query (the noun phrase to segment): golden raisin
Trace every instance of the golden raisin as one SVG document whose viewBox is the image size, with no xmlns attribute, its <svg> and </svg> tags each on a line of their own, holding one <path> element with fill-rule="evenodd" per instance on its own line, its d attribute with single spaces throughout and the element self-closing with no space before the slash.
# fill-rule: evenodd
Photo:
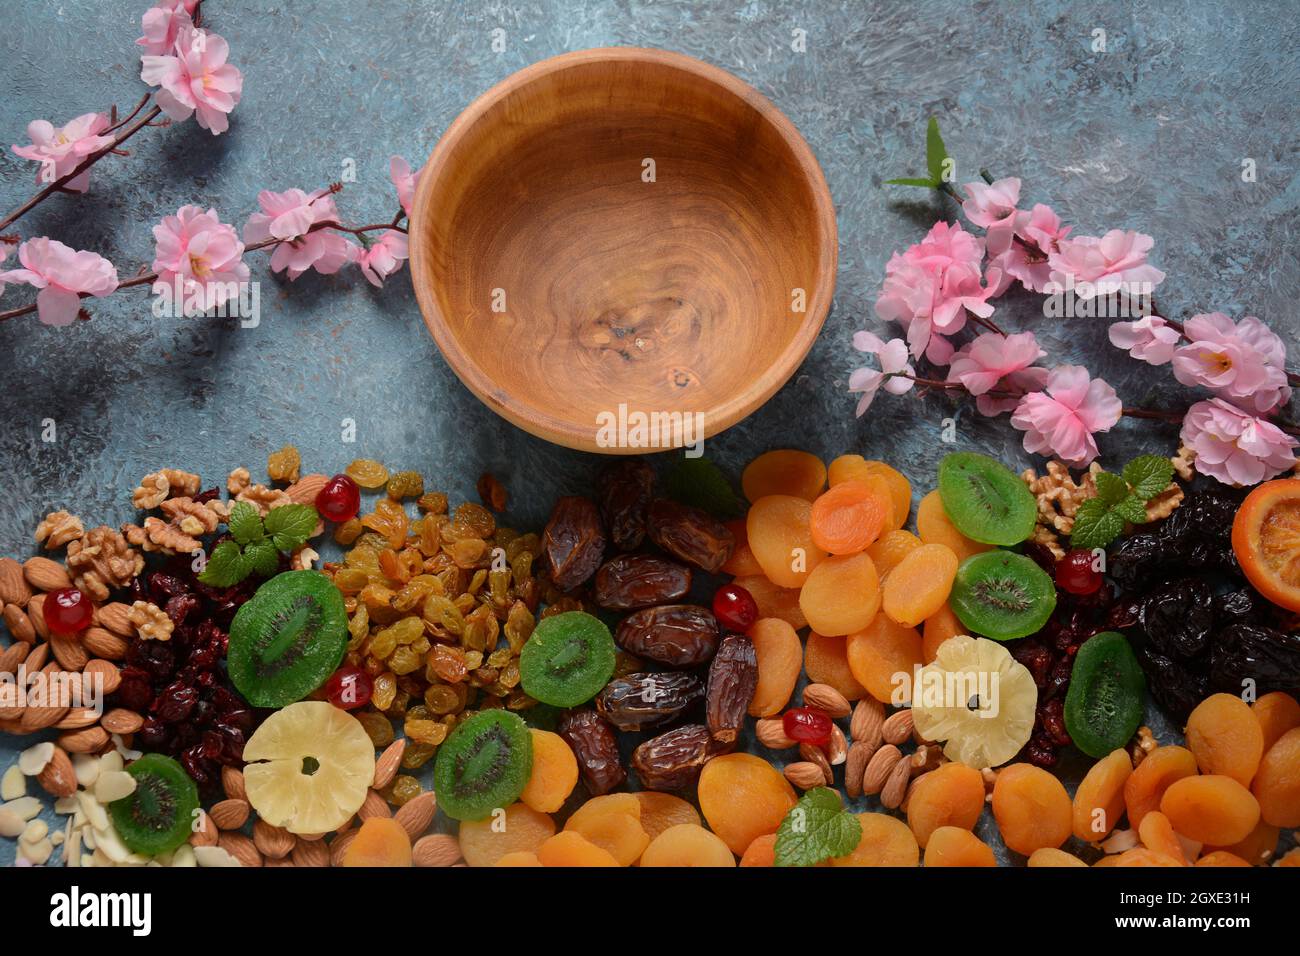
<svg viewBox="0 0 1300 956">
<path fill-rule="evenodd" d="M 344 471 L 350 477 L 361 487 L 369 489 L 381 488 L 387 481 L 389 476 L 387 468 L 379 462 L 372 459 L 357 459 L 350 463 Z"/>
<path fill-rule="evenodd" d="M 387 493 L 390 498 L 397 500 L 408 498 L 418 498 L 424 494 L 424 484 L 422 476 L 417 471 L 408 470 L 395 473 L 389 477 L 387 485 Z"/>
<path fill-rule="evenodd" d="M 280 483 L 291 483 L 297 481 L 300 476 L 300 454 L 297 448 L 290 444 L 286 444 L 278 451 L 271 453 L 268 457 L 267 471 L 270 481 Z"/>
</svg>

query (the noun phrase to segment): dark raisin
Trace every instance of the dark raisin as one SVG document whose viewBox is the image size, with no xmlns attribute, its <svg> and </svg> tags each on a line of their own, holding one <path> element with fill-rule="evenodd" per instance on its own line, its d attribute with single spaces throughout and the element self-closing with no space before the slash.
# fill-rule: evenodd
<svg viewBox="0 0 1300 956">
<path fill-rule="evenodd" d="M 576 756 L 581 777 L 589 793 L 594 796 L 603 795 L 622 785 L 626 779 L 626 772 L 621 763 L 615 734 L 609 723 L 593 709 L 568 711 L 559 723 L 558 732 L 570 746 Z"/>
<path fill-rule="evenodd" d="M 615 462 L 602 469 L 596 480 L 597 495 L 602 516 L 608 529 L 611 543 L 619 551 L 630 551 L 640 546 L 645 536 L 647 510 L 652 497 L 654 472 L 643 459 L 631 458 Z"/>
<path fill-rule="evenodd" d="M 693 703 L 703 697 L 704 687 L 699 677 L 685 672 L 663 672 L 659 673 L 635 673 L 614 679 L 600 692 L 595 701 L 598 712 L 617 728 L 624 731 L 638 731 L 664 724 L 674 719 Z"/>
<path fill-rule="evenodd" d="M 713 658 L 718 646 L 719 638 L 718 626 L 714 615 L 706 608 L 694 605 L 666 605 L 637 611 L 627 616 L 618 627 L 615 636 L 616 644 L 631 654 L 672 667 L 692 667 L 706 662 Z"/>
<path fill-rule="evenodd" d="M 717 573 L 730 558 L 735 545 L 734 536 L 723 524 L 703 510 L 661 498 L 651 504 L 647 519 L 647 532 L 655 544 L 679 559 L 711 573 Z"/>
<path fill-rule="evenodd" d="M 688 789 L 696 783 L 703 765 L 719 751 L 710 734 L 709 728 L 702 725 L 686 725 L 644 742 L 636 748 L 632 758 L 632 765 L 645 789 L 662 791 L 678 791 Z"/>
<path fill-rule="evenodd" d="M 1122 540 L 1110 550 L 1107 567 L 1109 575 L 1123 587 L 1131 589 L 1140 585 L 1158 572 L 1168 552 L 1166 542 L 1153 533 L 1136 534 Z"/>
<path fill-rule="evenodd" d="M 1146 634 L 1159 652 L 1165 656 L 1184 661 L 1197 657 L 1207 649 L 1214 623 L 1213 594 L 1205 580 L 1187 578 L 1168 583 L 1149 594 L 1142 605 L 1141 624 Z"/>
<path fill-rule="evenodd" d="M 713 740 L 723 744 L 735 744 L 756 689 L 758 674 L 756 653 L 752 640 L 744 634 L 728 633 L 721 641 L 710 666 L 706 695 L 706 721 Z"/>
<path fill-rule="evenodd" d="M 692 572 L 683 565 L 665 559 L 644 555 L 622 555 L 604 563 L 596 573 L 593 594 L 596 603 L 602 607 L 615 610 L 627 610 L 671 603 L 685 596 L 691 590 Z"/>
<path fill-rule="evenodd" d="M 572 590 L 583 584 L 595 573 L 603 558 L 605 538 L 595 503 L 581 496 L 565 496 L 557 500 L 543 534 L 543 545 L 548 562 L 551 579 L 557 587 L 567 591 Z"/>
</svg>

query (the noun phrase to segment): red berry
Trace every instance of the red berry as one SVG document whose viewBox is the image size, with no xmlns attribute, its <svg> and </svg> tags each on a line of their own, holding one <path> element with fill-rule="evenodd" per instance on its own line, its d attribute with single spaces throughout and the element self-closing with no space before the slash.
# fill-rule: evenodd
<svg viewBox="0 0 1300 956">
<path fill-rule="evenodd" d="M 1075 595 L 1088 595 L 1097 591 L 1103 582 L 1103 575 L 1093 566 L 1097 558 L 1092 550 L 1076 549 L 1069 552 L 1057 562 L 1055 573 L 1056 584 L 1062 590 Z"/>
<path fill-rule="evenodd" d="M 373 679 L 362 669 L 354 667 L 343 667 L 334 673 L 324 686 L 329 702 L 340 709 L 351 710 L 363 707 L 370 702 L 373 690 Z"/>
<path fill-rule="evenodd" d="M 783 728 L 785 736 L 800 743 L 807 743 L 820 746 L 830 742 L 833 724 L 829 716 L 822 711 L 809 707 L 787 710 L 782 717 Z"/>
<path fill-rule="evenodd" d="M 354 480 L 345 474 L 338 474 L 328 481 L 316 497 L 315 506 L 321 516 L 335 523 L 341 523 L 349 520 L 356 516 L 360 508 L 360 491 Z"/>
<path fill-rule="evenodd" d="M 723 626 L 732 631 L 744 633 L 758 620 L 758 608 L 754 598 L 747 589 L 731 583 L 718 588 L 713 597 L 712 609 L 715 616 Z"/>
<path fill-rule="evenodd" d="M 51 632 L 61 634 L 72 634 L 88 628 L 92 623 L 94 612 L 93 603 L 77 588 L 69 587 L 59 589 L 48 593 L 43 603 L 43 614 L 45 622 Z"/>
</svg>

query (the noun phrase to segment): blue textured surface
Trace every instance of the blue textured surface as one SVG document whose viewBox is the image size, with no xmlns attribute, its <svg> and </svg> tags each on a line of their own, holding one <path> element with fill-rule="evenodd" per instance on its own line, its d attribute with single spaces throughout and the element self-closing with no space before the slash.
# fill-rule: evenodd
<svg viewBox="0 0 1300 956">
<path fill-rule="evenodd" d="M 857 362 L 848 340 L 870 317 L 886 259 L 954 210 L 952 204 L 879 182 L 923 170 L 924 119 L 937 114 L 964 182 L 981 167 L 1024 179 L 1023 201 L 1050 203 L 1083 235 L 1136 227 L 1157 237 L 1152 260 L 1170 275 L 1157 298 L 1173 315 L 1214 309 L 1263 317 L 1294 351 L 1298 328 L 1296 91 L 1300 86 L 1295 2 L 1258 9 L 1203 0 L 1182 4 L 1077 3 L 635 2 L 460 4 L 390 0 L 257 3 L 213 0 L 203 6 L 207 25 L 227 38 L 246 85 L 228 133 L 216 139 L 190 122 L 137 134 L 127 156 L 95 166 L 88 196 L 55 196 L 18 223 L 21 236 L 47 235 L 110 257 L 124 278 L 153 258 L 152 224 L 184 203 L 216 206 L 224 220 L 242 226 L 260 189 L 315 188 L 337 178 L 350 158 L 359 174 L 338 199 L 348 222 L 386 220 L 395 206 L 386 168 L 392 152 L 420 165 L 449 122 L 479 93 L 521 67 L 564 51 L 624 43 L 680 50 L 732 71 L 772 99 L 798 125 L 825 169 L 839 216 L 840 264 L 834 307 L 820 340 L 793 380 L 754 417 L 709 442 L 706 452 L 734 474 L 757 451 L 793 444 L 830 458 L 847 450 L 898 462 L 922 491 L 932 483 L 943 418 L 957 417 L 960 443 L 1017 462 L 1019 434 L 943 396 L 879 400 L 868 421 L 856 421 L 843 385 Z M 92 524 L 132 519 L 129 492 L 140 476 L 163 464 L 199 471 L 209 485 L 240 463 L 261 475 L 267 452 L 292 440 L 310 470 L 334 471 L 360 455 L 423 471 L 429 485 L 469 499 L 478 474 L 491 470 L 508 485 L 516 524 L 539 524 L 555 495 L 587 488 L 595 458 L 547 445 L 494 417 L 455 380 L 422 325 L 405 271 L 375 291 L 354 271 L 290 283 L 267 274 L 265 254 L 253 254 L 253 277 L 263 281 L 261 327 L 242 330 L 233 320 L 153 319 L 145 292 L 131 289 L 91 304 L 94 321 L 52 330 L 27 317 L 0 326 L 7 375 L 0 396 L 0 554 L 28 555 L 33 526 L 50 509 L 66 506 Z M 54 0 L 12 9 L 0 37 L 7 95 L 0 100 L 0 135 L 22 143 L 27 121 L 131 105 L 143 91 L 135 40 L 144 1 Z M 1035 329 L 1054 361 L 1080 361 L 1105 374 L 1128 404 L 1186 404 L 1184 390 L 1107 346 L 1103 321 L 1047 322 L 1035 297 L 1012 295 L 998 304 L 1002 327 Z M 1104 462 L 1175 446 L 1175 429 L 1126 422 L 1101 441 Z M 10 209 L 32 194 L 34 166 L 6 152 L 0 158 L 0 207 Z M 0 309 L 27 302 L 27 290 L 8 288 Z M 1242 159 L 1256 160 L 1258 182 L 1241 181 Z M 357 422 L 356 444 L 339 441 L 346 417 Z M 39 440 L 46 418 L 57 422 L 57 442 Z M 795 29 L 807 30 L 806 53 L 790 49 Z M 1091 51 L 1097 29 L 1105 30 L 1108 53 Z M 504 29 L 505 52 L 491 49 L 495 29 Z M 0 739 L 0 764 L 7 764 L 13 742 Z"/>
</svg>

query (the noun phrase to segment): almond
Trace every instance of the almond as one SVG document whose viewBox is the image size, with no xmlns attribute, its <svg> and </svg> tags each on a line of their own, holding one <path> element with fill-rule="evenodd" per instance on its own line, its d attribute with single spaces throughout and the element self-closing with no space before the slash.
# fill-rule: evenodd
<svg viewBox="0 0 1300 956">
<path fill-rule="evenodd" d="M 216 846 L 218 838 L 218 832 L 216 826 L 205 811 L 199 809 L 192 826 L 192 831 L 188 842 L 192 846 L 199 847 Z"/>
<path fill-rule="evenodd" d="M 825 778 L 822 768 L 816 763 L 804 761 L 787 764 L 783 770 L 783 774 L 790 783 L 802 790 L 807 790 L 825 785 Z"/>
<path fill-rule="evenodd" d="M 0 673 L 16 674 L 19 667 L 27 658 L 31 648 L 31 644 L 18 641 L 14 641 L 11 645 L 0 652 Z"/>
<path fill-rule="evenodd" d="M 329 862 L 331 866 L 342 866 L 344 856 L 349 845 L 356 837 L 359 830 L 351 830 L 336 837 L 329 845 Z"/>
<path fill-rule="evenodd" d="M 431 834 L 416 841 L 412 849 L 412 858 L 414 867 L 449 867 L 460 861 L 462 855 L 456 838 L 446 834 Z"/>
<path fill-rule="evenodd" d="M 56 745 L 51 759 L 36 777 L 38 783 L 53 797 L 70 797 L 77 792 L 77 782 L 74 770 L 68 753 Z"/>
<path fill-rule="evenodd" d="M 883 806 L 894 810 L 901 804 L 906 793 L 911 777 L 910 760 L 900 759 L 894 765 L 880 793 L 880 800 Z"/>
<path fill-rule="evenodd" d="M 855 741 L 848 748 L 845 765 L 845 788 L 849 797 L 854 798 L 862 796 L 862 785 L 864 773 L 868 762 L 874 752 L 863 742 Z"/>
<path fill-rule="evenodd" d="M 765 718 L 757 720 L 755 727 L 755 733 L 758 741 L 766 747 L 777 750 L 792 748 L 798 743 L 786 736 L 782 719 L 778 718 Z"/>
<path fill-rule="evenodd" d="M 0 559 L 0 601 L 7 605 L 12 604 L 21 608 L 26 606 L 33 593 L 24 577 L 22 564 L 12 558 L 4 557 Z"/>
<path fill-rule="evenodd" d="M 832 718 L 836 719 L 849 716 L 852 711 L 849 702 L 839 691 L 827 684 L 814 683 L 806 686 L 803 692 L 803 701 L 806 706 L 814 707 L 822 711 Z"/>
<path fill-rule="evenodd" d="M 831 738 L 825 749 L 827 758 L 831 766 L 838 766 L 846 761 L 848 745 L 845 735 L 838 725 L 832 725 Z"/>
<path fill-rule="evenodd" d="M 866 795 L 873 795 L 881 792 L 894 768 L 899 762 L 902 756 L 901 752 L 898 747 L 891 744 L 886 744 L 874 752 L 865 769 L 862 784 L 862 792 Z"/>
<path fill-rule="evenodd" d="M 249 816 L 250 806 L 247 801 L 238 799 L 226 799 L 213 805 L 209 811 L 210 817 L 220 831 L 237 830 L 245 824 Z"/>
<path fill-rule="evenodd" d="M 129 638 L 135 635 L 135 629 L 130 620 L 131 606 L 122 602 L 112 602 L 97 608 L 95 619 L 97 625 L 119 636 Z"/>
<path fill-rule="evenodd" d="M 375 773 L 372 786 L 376 790 L 382 790 L 392 781 L 398 770 L 406 749 L 407 743 L 406 738 L 397 738 L 385 749 L 376 762 Z"/>
<path fill-rule="evenodd" d="M 870 697 L 865 697 L 857 703 L 851 719 L 849 736 L 855 742 L 863 742 L 874 752 L 882 742 L 881 734 L 884 717 L 884 708 L 880 702 Z"/>
<path fill-rule="evenodd" d="M 99 753 L 109 742 L 109 732 L 100 726 L 91 726 L 80 730 L 66 732 L 58 738 L 58 744 L 70 753 Z"/>
<path fill-rule="evenodd" d="M 49 655 L 49 646 L 45 643 L 40 643 L 31 648 L 27 657 L 24 663 L 29 674 L 45 668 Z"/>
<path fill-rule="evenodd" d="M 285 489 L 286 493 L 292 501 L 299 504 L 314 505 L 316 498 L 330 479 L 327 475 L 313 473 L 303 476 Z"/>
<path fill-rule="evenodd" d="M 309 841 L 298 836 L 291 854 L 294 864 L 299 867 L 326 867 L 330 865 L 330 847 L 322 840 Z"/>
<path fill-rule="evenodd" d="M 882 738 L 886 743 L 898 745 L 907 741 L 911 738 L 913 729 L 913 717 L 910 709 L 905 709 L 896 712 L 888 717 L 883 723 L 881 728 Z"/>
<path fill-rule="evenodd" d="M 228 798 L 247 801 L 247 797 L 242 770 L 233 767 L 225 766 L 221 772 L 221 777 L 223 790 Z"/>
<path fill-rule="evenodd" d="M 357 814 L 362 821 L 375 817 L 392 817 L 392 812 L 385 798 L 372 788 L 368 793 Z"/>
<path fill-rule="evenodd" d="M 280 859 L 264 858 L 263 865 L 264 868 L 284 867 L 295 867 L 296 865 L 291 858 L 286 857 Z"/>
<path fill-rule="evenodd" d="M 72 709 L 53 727 L 60 730 L 77 730 L 94 725 L 100 721 L 101 714 L 93 708 L 86 707 Z"/>
<path fill-rule="evenodd" d="M 109 661 L 96 658 L 88 661 L 82 672 L 102 681 L 101 694 L 106 695 L 113 693 L 121 683 L 120 669 Z"/>
<path fill-rule="evenodd" d="M 283 828 L 276 827 L 262 820 L 254 822 L 253 831 L 253 841 L 256 847 L 268 861 L 273 860 L 279 861 L 290 855 L 296 844 L 296 837 Z"/>
<path fill-rule="evenodd" d="M 218 837 L 217 845 L 224 849 L 244 867 L 261 867 L 263 863 L 262 857 L 252 840 L 242 834 L 234 832 L 221 832 Z"/>
<path fill-rule="evenodd" d="M 142 727 L 144 720 L 141 715 L 124 708 L 116 708 L 105 713 L 100 721 L 101 725 L 111 733 L 116 733 L 122 735 L 135 733 Z"/>
<path fill-rule="evenodd" d="M 49 638 L 49 629 L 44 617 L 43 607 L 47 596 L 43 593 L 33 595 L 25 609 L 37 637 L 43 641 Z"/>
<path fill-rule="evenodd" d="M 23 573 L 28 584 L 36 591 L 49 592 L 72 586 L 73 582 L 65 567 L 52 559 L 38 556 L 28 559 L 23 565 Z"/>
<path fill-rule="evenodd" d="M 11 637 L 16 642 L 33 643 L 36 638 L 36 631 L 27 613 L 18 604 L 4 604 L 3 619 Z"/>
<path fill-rule="evenodd" d="M 76 636 L 55 633 L 51 633 L 47 639 L 55 658 L 65 671 L 76 673 L 81 671 L 89 661 L 90 656 Z"/>
<path fill-rule="evenodd" d="M 804 761 L 816 764 L 822 771 L 827 784 L 833 783 L 833 772 L 825 752 L 819 747 L 804 742 L 799 748 L 800 754 Z"/>
<path fill-rule="evenodd" d="M 404 829 L 412 841 L 417 840 L 427 831 L 433 821 L 437 807 L 435 794 L 431 791 L 426 791 L 411 799 L 396 811 L 394 818 Z"/>
<path fill-rule="evenodd" d="M 85 649 L 99 658 L 109 660 L 120 660 L 125 658 L 128 646 L 125 638 L 101 627 L 92 626 L 83 633 L 81 639 Z"/>
<path fill-rule="evenodd" d="M 21 723 L 25 733 L 29 733 L 52 726 L 64 718 L 71 709 L 67 707 L 49 706 L 38 707 L 27 706 L 21 719 Z M 39 669 L 45 680 L 51 681 L 45 685 L 50 688 L 54 679 L 52 675 L 58 670 L 58 665 L 50 663 Z M 33 653 L 25 664 L 30 675 L 34 666 L 32 661 L 37 655 Z"/>
</svg>

